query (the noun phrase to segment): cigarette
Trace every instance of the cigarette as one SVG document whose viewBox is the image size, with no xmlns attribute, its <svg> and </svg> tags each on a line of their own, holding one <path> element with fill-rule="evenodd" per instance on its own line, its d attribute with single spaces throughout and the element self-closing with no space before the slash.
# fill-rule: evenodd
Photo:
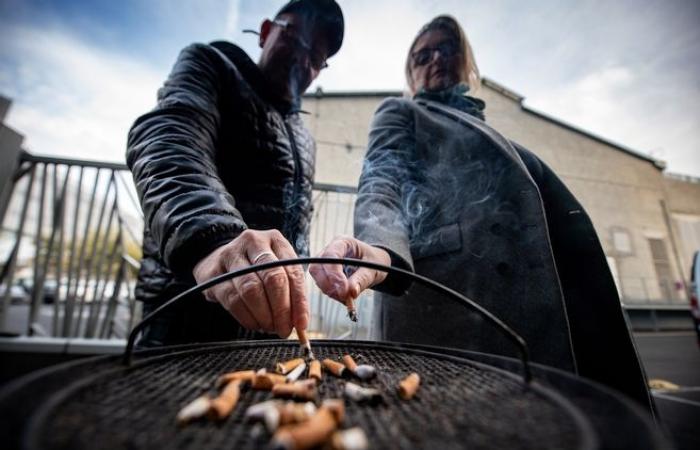
<svg viewBox="0 0 700 450">
<path fill-rule="evenodd" d="M 304 450 L 312 448 L 326 442 L 337 428 L 338 424 L 332 412 L 327 408 L 321 407 L 309 420 L 300 424 L 287 426 L 281 428 L 274 434 L 271 447 L 288 450 Z"/>
<path fill-rule="evenodd" d="M 307 380 L 288 384 L 277 384 L 272 387 L 272 393 L 274 397 L 289 398 L 310 401 L 315 400 L 317 393 L 316 384 L 315 380 Z"/>
<path fill-rule="evenodd" d="M 351 355 L 347 354 L 342 358 L 346 368 L 352 372 L 353 373 L 356 371 L 357 365 Z"/>
<path fill-rule="evenodd" d="M 305 356 L 309 359 L 316 359 L 311 349 L 310 340 L 309 340 L 305 330 L 301 330 L 297 329 L 297 334 L 300 342 L 300 346 L 301 346 Z"/>
<path fill-rule="evenodd" d="M 343 399 L 325 399 L 322 403 L 322 407 L 329 409 L 334 416 L 338 424 L 341 424 L 343 422 L 345 414 L 345 405 Z"/>
<path fill-rule="evenodd" d="M 283 362 L 278 362 L 276 365 L 276 372 L 285 375 L 304 362 L 304 358 L 297 358 Z"/>
<path fill-rule="evenodd" d="M 346 430 L 334 432 L 331 438 L 331 450 L 365 450 L 369 448 L 367 436 L 363 430 L 357 426 Z"/>
<path fill-rule="evenodd" d="M 338 362 L 330 359 L 324 359 L 322 362 L 323 367 L 334 375 L 338 377 L 342 377 L 346 368 L 344 364 Z"/>
<path fill-rule="evenodd" d="M 220 388 L 232 381 L 239 380 L 243 383 L 251 383 L 256 376 L 255 371 L 251 370 L 244 370 L 242 371 L 238 371 L 226 373 L 222 375 L 217 379 L 216 386 L 218 388 Z"/>
<path fill-rule="evenodd" d="M 371 379 L 376 376 L 376 370 L 373 366 L 362 364 L 357 366 L 354 372 L 354 375 L 361 380 L 366 381 Z"/>
<path fill-rule="evenodd" d="M 278 406 L 278 410 L 280 414 L 279 425 L 287 425 L 301 423 L 308 420 L 317 412 L 317 408 L 314 403 L 310 402 L 301 403 L 287 402 Z"/>
<path fill-rule="evenodd" d="M 345 303 L 347 309 L 348 317 L 349 317 L 351 321 L 356 322 L 358 321 L 358 317 L 357 312 L 355 306 L 354 299 L 347 299 Z"/>
<path fill-rule="evenodd" d="M 372 366 L 363 364 L 358 366 L 351 355 L 347 354 L 343 356 L 343 361 L 347 369 L 352 373 L 358 378 L 364 381 L 372 379 L 376 374 L 376 369 Z"/>
<path fill-rule="evenodd" d="M 258 390 L 271 390 L 274 385 L 286 383 L 286 377 L 283 375 L 272 373 L 267 373 L 263 368 L 257 372 L 255 377 L 252 383 L 252 388 Z"/>
<path fill-rule="evenodd" d="M 210 396 L 204 395 L 197 398 L 188 404 L 179 411 L 176 417 L 176 421 L 178 425 L 183 426 L 190 422 L 200 418 L 206 415 L 210 409 L 211 401 Z"/>
<path fill-rule="evenodd" d="M 239 399 L 240 395 L 240 390 L 241 380 L 235 380 L 228 383 L 220 395 L 216 398 L 212 400 L 208 415 L 211 419 L 221 420 L 227 417 L 232 411 Z"/>
<path fill-rule="evenodd" d="M 400 382 L 398 389 L 399 395 L 402 399 L 407 400 L 412 398 L 416 393 L 420 383 L 420 376 L 414 372 L 409 375 Z"/>
<path fill-rule="evenodd" d="M 310 379 L 314 379 L 319 383 L 322 381 L 321 362 L 317 360 L 312 360 L 309 364 L 309 373 L 308 375 Z"/>
<path fill-rule="evenodd" d="M 345 383 L 344 394 L 347 398 L 358 403 L 365 402 L 375 404 L 382 401 L 382 394 L 378 389 L 366 388 L 350 382 Z"/>
<path fill-rule="evenodd" d="M 264 402 L 258 403 L 251 406 L 246 410 L 245 417 L 252 420 L 263 421 L 268 431 L 273 432 L 278 428 L 280 421 L 280 414 L 279 410 L 282 404 L 282 400 L 269 400 Z"/>
<path fill-rule="evenodd" d="M 303 362 L 297 366 L 290 372 L 286 375 L 286 381 L 289 382 L 293 382 L 297 381 L 304 372 L 305 371 L 307 366 L 305 362 L 301 361 Z"/>
</svg>

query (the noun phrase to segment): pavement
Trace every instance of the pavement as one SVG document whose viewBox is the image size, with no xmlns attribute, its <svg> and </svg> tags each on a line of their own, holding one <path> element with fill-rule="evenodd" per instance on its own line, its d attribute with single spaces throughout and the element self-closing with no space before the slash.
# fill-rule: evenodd
<svg viewBox="0 0 700 450">
<path fill-rule="evenodd" d="M 666 433 L 679 450 L 700 449 L 700 348 L 696 334 L 692 332 L 677 332 L 673 333 L 638 333 L 634 335 L 638 350 L 649 379 L 662 381 L 659 385 L 666 389 L 651 389 L 657 407 L 659 419 Z"/>
</svg>

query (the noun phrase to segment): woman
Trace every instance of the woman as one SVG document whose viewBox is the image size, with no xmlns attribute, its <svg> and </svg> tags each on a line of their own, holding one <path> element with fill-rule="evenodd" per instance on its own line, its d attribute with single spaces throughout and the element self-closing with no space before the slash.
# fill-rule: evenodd
<svg viewBox="0 0 700 450">
<path fill-rule="evenodd" d="M 623 318 L 617 293 L 594 229 L 584 210 L 553 172 L 529 151 L 509 141 L 484 122 L 484 102 L 465 94 L 478 87 L 479 73 L 467 39 L 455 18 L 440 15 L 421 29 L 411 45 L 406 63 L 406 78 L 412 99 L 389 98 L 380 105 L 373 120 L 355 211 L 355 236 L 335 238 L 320 255 L 325 256 L 348 256 L 410 269 L 466 295 L 499 317 L 527 340 L 533 361 L 580 374 L 618 389 L 649 405 L 645 378 Z M 380 295 L 375 308 L 380 339 L 464 348 L 490 353 L 515 355 L 513 345 L 477 315 L 418 285 L 408 286 L 403 279 L 361 267 L 347 279 L 338 265 L 311 266 L 311 274 L 325 293 L 345 303 L 369 287 L 388 295 Z"/>
</svg>

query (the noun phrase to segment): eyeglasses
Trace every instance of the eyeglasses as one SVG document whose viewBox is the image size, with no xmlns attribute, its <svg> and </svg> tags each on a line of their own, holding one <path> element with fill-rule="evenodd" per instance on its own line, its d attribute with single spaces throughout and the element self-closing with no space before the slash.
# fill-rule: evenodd
<svg viewBox="0 0 700 450">
<path fill-rule="evenodd" d="M 416 66 L 422 66 L 428 64 L 433 58 L 434 53 L 437 52 L 444 58 L 452 57 L 458 53 L 458 46 L 453 42 L 449 41 L 445 41 L 432 48 L 424 48 L 413 53 L 412 54 L 413 61 Z"/>
<path fill-rule="evenodd" d="M 312 67 L 319 71 L 328 67 L 326 60 L 322 55 L 317 52 L 313 52 L 311 45 L 296 31 L 294 25 L 285 20 L 280 19 L 276 19 L 271 22 L 281 27 L 284 37 L 294 43 L 295 46 L 304 50 L 308 56 Z"/>
</svg>

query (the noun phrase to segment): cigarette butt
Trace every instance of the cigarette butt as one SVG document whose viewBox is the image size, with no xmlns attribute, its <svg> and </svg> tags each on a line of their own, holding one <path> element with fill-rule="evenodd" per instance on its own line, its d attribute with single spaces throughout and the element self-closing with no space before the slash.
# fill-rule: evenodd
<svg viewBox="0 0 700 450">
<path fill-rule="evenodd" d="M 240 390 L 241 380 L 235 380 L 228 383 L 220 395 L 211 401 L 211 405 L 208 414 L 211 419 L 221 420 L 227 417 L 232 411 L 239 399 L 240 395 Z"/>
<path fill-rule="evenodd" d="M 345 412 L 345 407 L 343 399 L 326 399 L 322 402 L 322 406 L 330 410 L 338 424 L 342 424 L 344 420 Z"/>
<path fill-rule="evenodd" d="M 312 448 L 326 442 L 337 428 L 338 424 L 330 410 L 322 406 L 309 420 L 300 424 L 287 426 L 281 428 L 274 434 L 272 442 L 274 448 L 294 450 L 304 450 Z"/>
<path fill-rule="evenodd" d="M 350 382 L 345 383 L 344 396 L 351 400 L 357 402 L 368 402 L 374 404 L 381 402 L 383 400 L 381 392 L 377 389 L 370 388 L 366 388 Z"/>
<path fill-rule="evenodd" d="M 252 388 L 258 390 L 271 390 L 274 385 L 286 383 L 286 376 L 278 374 L 259 371 L 253 380 L 252 384 Z"/>
<path fill-rule="evenodd" d="M 287 382 L 295 382 L 299 379 L 306 369 L 307 365 L 304 361 L 301 364 L 297 366 L 291 371 L 286 375 L 286 378 Z"/>
<path fill-rule="evenodd" d="M 211 404 L 211 400 L 206 394 L 197 398 L 188 404 L 179 411 L 176 417 L 176 421 L 178 425 L 183 426 L 190 422 L 205 416 L 208 412 Z"/>
<path fill-rule="evenodd" d="M 414 372 L 409 375 L 400 382 L 398 389 L 399 395 L 402 399 L 406 400 L 410 399 L 415 395 L 420 383 L 420 378 L 418 374 Z"/>
<path fill-rule="evenodd" d="M 307 335 L 305 330 L 301 330 L 297 329 L 297 334 L 300 342 L 300 346 L 301 346 L 306 357 L 311 360 L 316 359 L 311 349 L 310 341 Z"/>
<path fill-rule="evenodd" d="M 345 369 L 345 365 L 336 361 L 329 359 L 324 359 L 322 363 L 323 367 L 328 371 L 334 375 L 338 377 L 342 377 L 344 373 Z"/>
<path fill-rule="evenodd" d="M 317 411 L 315 404 L 311 402 L 300 403 L 292 402 L 287 402 L 277 406 L 280 414 L 279 425 L 287 425 L 300 423 L 309 420 Z"/>
<path fill-rule="evenodd" d="M 362 364 L 357 366 L 353 374 L 358 378 L 364 381 L 370 380 L 376 376 L 376 370 L 373 366 Z"/>
<path fill-rule="evenodd" d="M 347 354 L 343 356 L 343 361 L 347 369 L 354 373 L 356 371 L 357 365 L 351 355 Z"/>
<path fill-rule="evenodd" d="M 312 360 L 309 364 L 309 378 L 314 379 L 318 382 L 322 382 L 321 362 L 317 360 Z"/>
<path fill-rule="evenodd" d="M 251 370 L 245 370 L 241 371 L 236 371 L 223 374 L 217 379 L 216 386 L 218 389 L 232 381 L 236 380 L 240 380 L 244 383 L 251 383 L 256 376 L 255 371 Z"/>
<path fill-rule="evenodd" d="M 297 358 L 283 362 L 278 362 L 276 365 L 276 372 L 285 375 L 294 369 L 299 365 L 304 363 L 304 358 Z"/>
<path fill-rule="evenodd" d="M 359 426 L 345 430 L 334 432 L 331 438 L 331 450 L 365 450 L 369 448 L 368 440 L 364 431 Z"/>
<path fill-rule="evenodd" d="M 311 401 L 315 399 L 317 395 L 316 382 L 313 380 L 307 380 L 288 384 L 277 384 L 272 387 L 272 393 L 274 397 L 289 398 Z"/>
<path fill-rule="evenodd" d="M 351 321 L 355 322 L 359 321 L 358 320 L 357 312 L 355 306 L 354 299 L 347 299 L 345 303 L 348 315 Z"/>
</svg>

